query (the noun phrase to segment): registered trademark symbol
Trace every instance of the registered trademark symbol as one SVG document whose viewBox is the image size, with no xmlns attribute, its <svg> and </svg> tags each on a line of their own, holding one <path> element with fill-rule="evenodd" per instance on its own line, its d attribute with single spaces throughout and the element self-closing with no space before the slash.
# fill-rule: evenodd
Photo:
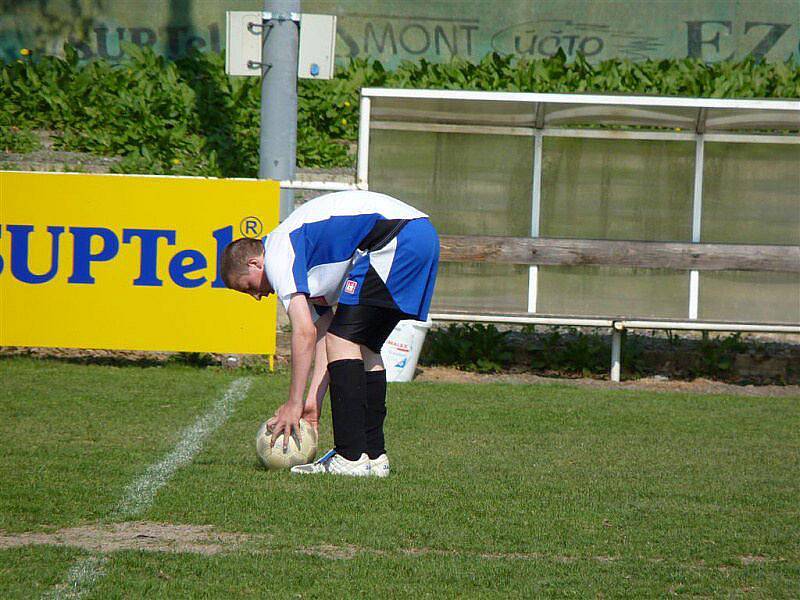
<svg viewBox="0 0 800 600">
<path fill-rule="evenodd" d="M 263 231 L 263 224 L 257 217 L 249 216 L 243 219 L 240 223 L 240 231 L 242 236 L 254 238 L 260 236 Z"/>
</svg>

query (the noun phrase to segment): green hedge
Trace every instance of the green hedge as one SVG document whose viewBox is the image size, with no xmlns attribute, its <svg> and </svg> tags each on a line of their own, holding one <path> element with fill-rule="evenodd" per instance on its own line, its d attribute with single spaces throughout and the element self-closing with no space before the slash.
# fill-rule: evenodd
<svg viewBox="0 0 800 600">
<path fill-rule="evenodd" d="M 57 146 L 62 149 L 125 157 L 117 169 L 124 172 L 254 177 L 257 173 L 260 89 L 257 78 L 228 78 L 224 73 L 224 57 L 215 53 L 195 53 L 174 63 L 156 55 L 152 51 L 127 45 L 128 60 L 117 66 L 100 60 L 81 65 L 74 50 L 65 48 L 65 57 L 26 58 L 2 65 L 0 80 L 0 138 L 13 131 L 40 128 L 58 131 Z M 339 70 L 334 81 L 301 81 L 299 85 L 298 166 L 323 167 L 352 166 L 354 159 L 347 147 L 357 139 L 358 90 L 365 86 L 518 91 L 624 93 L 736 98 L 800 98 L 800 67 L 793 63 L 761 63 L 753 62 L 705 64 L 692 59 L 638 62 L 610 60 L 593 67 L 581 57 L 568 64 L 563 54 L 531 62 L 490 54 L 477 65 L 458 60 L 448 64 L 432 64 L 425 61 L 403 63 L 396 71 L 386 71 L 378 61 L 357 60 Z"/>
<path fill-rule="evenodd" d="M 9 153 L 26 153 L 38 150 L 41 146 L 39 139 L 33 131 L 12 126 L 0 126 L 0 152 Z"/>
</svg>

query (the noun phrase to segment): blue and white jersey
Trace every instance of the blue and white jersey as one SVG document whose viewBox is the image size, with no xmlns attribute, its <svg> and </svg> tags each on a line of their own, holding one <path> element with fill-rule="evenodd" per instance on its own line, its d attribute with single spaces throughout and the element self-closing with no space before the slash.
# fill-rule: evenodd
<svg viewBox="0 0 800 600">
<path fill-rule="evenodd" d="M 265 241 L 265 274 L 277 296 L 287 310 L 291 296 L 296 293 L 308 294 L 311 303 L 322 306 L 337 305 L 344 281 L 356 256 L 359 244 L 380 220 L 411 219 L 426 218 L 426 214 L 388 195 L 365 191 L 346 191 L 323 195 L 310 201 L 298 208 L 282 223 L 270 233 Z"/>
</svg>

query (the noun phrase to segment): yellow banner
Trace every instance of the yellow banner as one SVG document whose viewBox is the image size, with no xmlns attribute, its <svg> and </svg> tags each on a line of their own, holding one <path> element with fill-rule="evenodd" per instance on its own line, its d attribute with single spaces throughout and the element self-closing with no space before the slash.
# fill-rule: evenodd
<svg viewBox="0 0 800 600">
<path fill-rule="evenodd" d="M 218 256 L 229 241 L 242 236 L 262 237 L 278 224 L 279 184 L 271 181 L 224 180 L 135 176 L 0 172 L 0 345 L 174 351 L 275 354 L 276 308 L 274 296 L 257 304 L 250 297 L 227 290 L 218 275 Z"/>
</svg>

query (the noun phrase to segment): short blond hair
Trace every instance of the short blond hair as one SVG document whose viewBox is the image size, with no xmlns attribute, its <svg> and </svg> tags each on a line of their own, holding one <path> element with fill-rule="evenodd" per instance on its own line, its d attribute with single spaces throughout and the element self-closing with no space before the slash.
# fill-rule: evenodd
<svg viewBox="0 0 800 600">
<path fill-rule="evenodd" d="M 261 240 L 247 237 L 234 240 L 225 247 L 222 253 L 220 273 L 223 281 L 228 288 L 235 289 L 239 279 L 248 274 L 248 260 L 262 255 L 264 250 Z"/>
</svg>

